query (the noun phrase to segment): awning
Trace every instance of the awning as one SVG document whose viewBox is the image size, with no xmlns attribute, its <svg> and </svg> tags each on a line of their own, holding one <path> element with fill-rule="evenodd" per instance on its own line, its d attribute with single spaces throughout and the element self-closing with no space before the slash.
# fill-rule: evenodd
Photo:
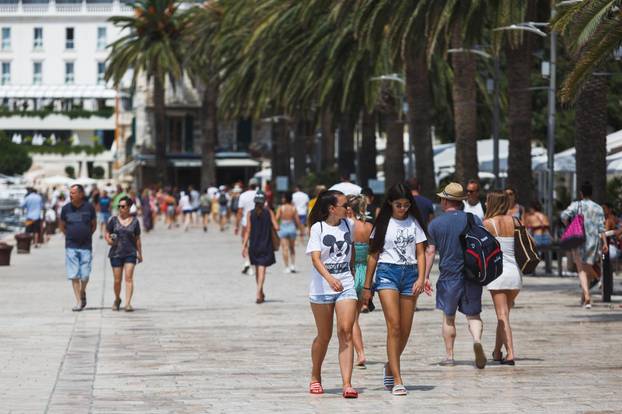
<svg viewBox="0 0 622 414">
<path fill-rule="evenodd" d="M 64 98 L 68 99 L 77 98 L 85 98 L 114 99 L 117 95 L 116 90 L 108 88 L 104 85 L 2 85 L 0 88 L 0 98 Z"/>
<path fill-rule="evenodd" d="M 216 158 L 216 167 L 226 168 L 229 167 L 260 167 L 260 162 L 255 160 L 246 158 L 232 159 L 220 159 Z M 170 162 L 176 167 L 193 168 L 200 168 L 202 164 L 201 159 L 174 159 Z"/>
</svg>

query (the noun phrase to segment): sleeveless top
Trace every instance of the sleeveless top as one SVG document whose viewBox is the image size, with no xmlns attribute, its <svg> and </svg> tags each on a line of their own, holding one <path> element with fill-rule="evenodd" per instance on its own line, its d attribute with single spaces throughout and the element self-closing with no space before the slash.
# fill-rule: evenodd
<svg viewBox="0 0 622 414">
<path fill-rule="evenodd" d="M 365 282 L 369 244 L 361 242 L 354 242 L 354 252 L 355 256 L 354 267 L 355 275 L 354 282 L 354 286 L 356 291 L 359 296 L 362 291 Z"/>
<path fill-rule="evenodd" d="M 513 236 L 500 237 L 494 219 L 489 219 L 495 231 L 495 237 L 499 243 L 503 254 L 503 273 L 496 279 L 486 286 L 488 290 L 520 290 L 522 287 L 522 274 L 519 269 L 515 259 L 514 240 Z"/>
</svg>

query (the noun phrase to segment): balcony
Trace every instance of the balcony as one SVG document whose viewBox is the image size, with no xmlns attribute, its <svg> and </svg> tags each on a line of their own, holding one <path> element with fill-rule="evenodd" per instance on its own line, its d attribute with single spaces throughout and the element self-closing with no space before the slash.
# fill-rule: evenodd
<svg viewBox="0 0 622 414">
<path fill-rule="evenodd" d="M 90 16 L 99 15 L 108 15 L 131 14 L 134 9 L 122 0 L 0 0 L 0 16 L 55 16 L 78 15 Z"/>
</svg>

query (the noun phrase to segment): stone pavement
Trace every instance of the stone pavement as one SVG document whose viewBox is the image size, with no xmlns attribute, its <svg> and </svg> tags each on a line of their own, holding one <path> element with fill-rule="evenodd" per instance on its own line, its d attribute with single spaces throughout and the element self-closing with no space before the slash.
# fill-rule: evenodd
<svg viewBox="0 0 622 414">
<path fill-rule="evenodd" d="M 299 275 L 283 274 L 280 263 L 269 269 L 265 305 L 254 304 L 254 278 L 240 274 L 240 240 L 228 233 L 160 229 L 144 237 L 145 262 L 136 269 L 135 313 L 112 312 L 112 273 L 105 257 L 106 249 L 101 239 L 95 242 L 94 269 L 88 291 L 88 308 L 79 314 L 71 312 L 73 296 L 64 275 L 63 248 L 61 236 L 29 255 L 13 255 L 13 266 L 0 268 L 0 413 L 203 413 L 276 412 L 299 413 L 324 412 L 423 412 L 498 413 L 622 412 L 622 310 L 618 296 L 614 306 L 597 302 L 591 311 L 580 309 L 577 278 L 527 278 L 512 315 L 518 363 L 515 367 L 490 365 L 484 370 L 474 369 L 471 343 L 464 318 L 458 316 L 457 367 L 438 367 L 444 350 L 440 331 L 441 314 L 434 310 L 434 297 L 420 300 L 412 336 L 402 360 L 405 381 L 411 393 L 406 397 L 394 397 L 382 389 L 382 364 L 385 358 L 385 325 L 380 310 L 361 317 L 369 369 L 354 371 L 353 383 L 360 391 L 359 400 L 342 400 L 337 359 L 337 339 L 334 335 L 322 373 L 327 394 L 313 397 L 307 393 L 310 368 L 310 345 L 314 335 L 314 324 L 307 300 L 309 263 L 299 246 Z M 487 292 L 484 297 L 484 346 L 489 356 L 494 340 L 495 314 Z"/>
</svg>

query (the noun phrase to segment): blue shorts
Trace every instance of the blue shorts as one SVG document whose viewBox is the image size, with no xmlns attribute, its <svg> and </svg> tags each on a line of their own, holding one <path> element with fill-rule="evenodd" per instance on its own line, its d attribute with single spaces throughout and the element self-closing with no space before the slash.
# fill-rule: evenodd
<svg viewBox="0 0 622 414">
<path fill-rule="evenodd" d="M 408 296 L 413 296 L 413 286 L 418 277 L 418 269 L 416 264 L 402 265 L 386 263 L 380 263 L 377 264 L 374 290 L 377 291 L 385 289 L 397 290 L 401 295 Z"/>
<path fill-rule="evenodd" d="M 279 237 L 283 239 L 296 239 L 297 235 L 296 230 L 296 226 L 294 222 L 290 221 L 282 221 L 280 227 L 280 229 L 278 233 Z"/>
<path fill-rule="evenodd" d="M 111 216 L 111 213 L 109 212 L 99 212 L 98 215 L 99 222 L 105 224 L 107 223 Z"/>
<path fill-rule="evenodd" d="M 91 272 L 92 264 L 92 251 L 87 249 L 66 248 L 65 252 L 67 279 L 72 280 L 79 279 L 84 281 L 88 281 Z"/>
<path fill-rule="evenodd" d="M 335 294 L 313 295 L 309 295 L 309 301 L 314 304 L 334 304 L 337 302 L 344 300 L 358 300 L 357 294 L 354 288 L 350 288 Z"/>
<path fill-rule="evenodd" d="M 302 225 L 305 226 L 307 223 L 307 215 L 299 215 L 299 219 Z"/>
<path fill-rule="evenodd" d="M 549 234 L 540 234 L 538 235 L 534 235 L 533 237 L 537 247 L 539 248 L 546 247 L 550 246 L 551 242 L 552 242 L 551 237 Z"/>
<path fill-rule="evenodd" d="M 129 255 L 131 256 L 119 257 L 110 257 L 111 268 L 112 267 L 122 267 L 126 263 L 136 264 L 137 262 L 137 256 L 135 255 Z"/>
<path fill-rule="evenodd" d="M 454 316 L 457 310 L 468 316 L 477 315 L 481 313 L 481 306 L 482 286 L 473 282 L 465 280 L 461 277 L 445 278 L 441 278 L 437 281 L 436 288 L 436 308 L 442 310 L 447 316 Z"/>
<path fill-rule="evenodd" d="M 222 216 L 226 216 L 228 209 L 226 206 L 221 206 L 223 205 L 219 206 L 219 215 Z"/>
</svg>

